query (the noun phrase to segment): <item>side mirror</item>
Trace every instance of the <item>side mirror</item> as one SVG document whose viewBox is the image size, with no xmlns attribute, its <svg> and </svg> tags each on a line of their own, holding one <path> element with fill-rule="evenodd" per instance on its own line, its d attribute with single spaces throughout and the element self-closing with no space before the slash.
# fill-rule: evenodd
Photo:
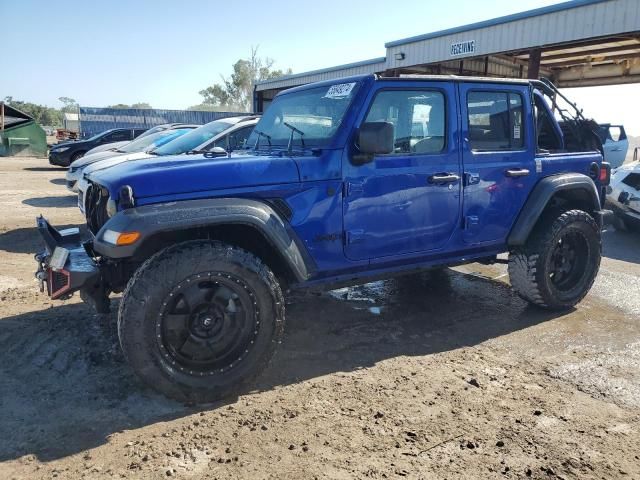
<svg viewBox="0 0 640 480">
<path fill-rule="evenodd" d="M 358 147 L 361 153 L 370 155 L 381 154 L 388 154 L 394 152 L 394 125 L 389 122 L 366 122 L 361 125 L 358 136 Z"/>
<path fill-rule="evenodd" d="M 204 157 L 207 158 L 215 158 L 225 156 L 229 155 L 227 151 L 221 147 L 216 146 L 204 153 Z"/>
</svg>

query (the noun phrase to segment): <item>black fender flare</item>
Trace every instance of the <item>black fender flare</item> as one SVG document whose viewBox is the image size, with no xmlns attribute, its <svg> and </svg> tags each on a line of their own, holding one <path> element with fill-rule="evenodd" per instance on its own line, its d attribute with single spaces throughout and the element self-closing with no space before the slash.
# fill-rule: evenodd
<svg viewBox="0 0 640 480">
<path fill-rule="evenodd" d="M 600 213 L 601 208 L 599 196 L 596 185 L 589 176 L 577 173 L 568 173 L 549 176 L 544 178 L 538 182 L 530 194 L 521 211 L 508 237 L 507 242 L 509 246 L 519 246 L 524 244 L 550 200 L 556 193 L 571 190 L 583 190 L 593 204 L 593 212 Z M 596 221 L 600 222 L 600 215 L 596 215 Z"/>
<path fill-rule="evenodd" d="M 136 253 L 144 244 L 144 240 L 156 234 L 194 228 L 230 224 L 244 224 L 259 230 L 279 253 L 288 265 L 298 282 L 302 282 L 308 279 L 315 268 L 313 262 L 288 223 L 281 218 L 270 205 L 262 201 L 240 198 L 211 199 L 189 200 L 142 206 L 121 211 L 109 220 L 98 232 L 93 242 L 94 253 L 113 259 L 122 259 L 135 257 Z M 104 236 L 107 230 L 118 232 L 141 232 L 141 239 L 130 246 L 117 246 L 105 241 Z"/>
</svg>

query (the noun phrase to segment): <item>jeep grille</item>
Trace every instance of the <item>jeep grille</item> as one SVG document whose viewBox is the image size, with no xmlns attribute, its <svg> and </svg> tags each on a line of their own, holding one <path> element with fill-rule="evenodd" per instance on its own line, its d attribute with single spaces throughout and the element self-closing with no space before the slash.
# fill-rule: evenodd
<svg viewBox="0 0 640 480">
<path fill-rule="evenodd" d="M 96 184 L 88 184 L 85 200 L 85 212 L 88 228 L 95 236 L 109 218 L 106 209 L 109 196 L 107 189 Z"/>
</svg>

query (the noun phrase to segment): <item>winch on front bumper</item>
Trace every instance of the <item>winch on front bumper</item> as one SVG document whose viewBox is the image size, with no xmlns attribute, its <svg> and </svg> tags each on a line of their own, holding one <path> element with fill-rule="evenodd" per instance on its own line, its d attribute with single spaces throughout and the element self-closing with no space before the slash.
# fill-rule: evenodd
<svg viewBox="0 0 640 480">
<path fill-rule="evenodd" d="M 104 307 L 104 294 L 101 285 L 101 276 L 99 266 L 87 250 L 80 237 L 79 229 L 75 228 L 59 231 L 50 225 L 41 215 L 37 220 L 37 227 L 45 242 L 45 250 L 35 255 L 35 259 L 38 264 L 38 269 L 35 275 L 40 283 L 40 289 L 44 292 L 45 287 L 49 296 L 53 299 L 67 299 L 75 292 L 80 290 L 83 300 L 93 304 L 101 312 L 100 306 Z"/>
</svg>

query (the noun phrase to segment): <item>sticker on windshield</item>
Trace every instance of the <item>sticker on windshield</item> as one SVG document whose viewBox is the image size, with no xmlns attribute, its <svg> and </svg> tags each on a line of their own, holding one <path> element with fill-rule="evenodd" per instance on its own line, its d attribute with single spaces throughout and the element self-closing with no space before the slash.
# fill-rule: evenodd
<svg viewBox="0 0 640 480">
<path fill-rule="evenodd" d="M 351 83 L 348 83 L 332 85 L 329 89 L 325 95 L 325 98 L 341 98 L 349 96 L 353 89 L 356 84 L 355 82 Z"/>
</svg>

